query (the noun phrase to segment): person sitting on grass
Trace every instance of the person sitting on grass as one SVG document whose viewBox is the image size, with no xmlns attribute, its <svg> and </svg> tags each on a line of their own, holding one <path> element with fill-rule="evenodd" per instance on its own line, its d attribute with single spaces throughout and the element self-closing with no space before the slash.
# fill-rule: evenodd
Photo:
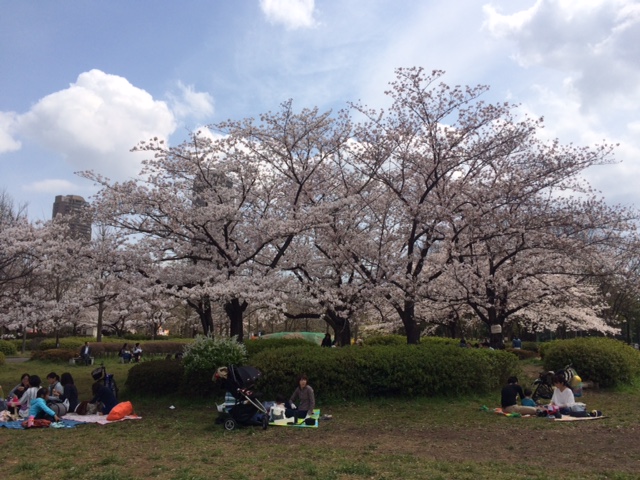
<svg viewBox="0 0 640 480">
<path fill-rule="evenodd" d="M 48 394 L 47 388 L 40 388 L 37 392 L 37 397 L 33 400 L 31 402 L 29 410 L 29 416 L 38 419 L 45 419 L 50 421 L 57 422 L 61 420 L 56 413 L 50 408 L 46 404 L 45 398 Z"/>
<path fill-rule="evenodd" d="M 95 382 L 92 386 L 93 399 L 89 402 L 99 406 L 101 414 L 108 415 L 117 403 L 117 399 L 111 389 L 103 385 L 99 382 Z"/>
<path fill-rule="evenodd" d="M 537 408 L 529 406 L 518 405 L 517 400 L 519 396 L 521 400 L 525 398 L 524 392 L 518 382 L 517 377 L 513 376 L 508 379 L 508 384 L 501 390 L 501 405 L 504 413 L 518 413 L 522 415 L 536 415 L 537 411 Z"/>
<path fill-rule="evenodd" d="M 132 359 L 132 355 L 129 349 L 128 344 L 129 343 L 125 343 L 122 347 L 119 352 L 119 357 L 121 357 L 123 363 L 130 363 L 131 359 Z"/>
<path fill-rule="evenodd" d="M 580 409 L 573 408 L 576 404 L 574 395 L 572 390 L 565 379 L 564 375 L 560 374 L 555 374 L 553 377 L 552 382 L 555 387 L 549 405 L 559 407 L 559 413 L 562 415 L 567 415 L 575 417 L 586 417 L 590 414 L 586 412 L 586 408 Z M 585 407 L 582 403 L 581 407 Z"/>
<path fill-rule="evenodd" d="M 30 376 L 28 373 L 24 373 L 21 377 L 21 382 L 15 387 L 10 391 L 8 398 L 12 399 L 17 397 L 18 401 L 22 396 L 30 387 Z"/>
<path fill-rule="evenodd" d="M 19 401 L 20 405 L 20 416 L 25 418 L 28 414 L 30 408 L 31 402 L 37 398 L 37 394 L 40 388 L 41 380 L 39 376 L 35 375 L 30 375 L 30 386 L 23 394 Z"/>
<path fill-rule="evenodd" d="M 521 401 L 521 405 L 526 406 L 533 407 L 537 407 L 537 406 L 536 402 L 532 399 L 532 395 L 533 393 L 531 389 L 527 388 L 525 389 L 524 390 L 524 397 Z"/>
<path fill-rule="evenodd" d="M 133 356 L 133 360 L 137 363 L 139 362 L 142 354 L 142 349 L 139 342 L 137 344 L 136 342 L 132 352 Z"/>
<path fill-rule="evenodd" d="M 69 412 L 74 412 L 79 402 L 77 387 L 75 386 L 74 381 L 72 375 L 68 372 L 66 372 L 61 375 L 61 382 L 63 386 L 64 390 L 63 395 L 59 396 L 61 401 L 68 401 L 68 406 Z"/>
<path fill-rule="evenodd" d="M 298 386 L 294 391 L 287 406 L 286 415 L 288 417 L 294 417 L 296 420 L 303 419 L 312 414 L 315 407 L 315 399 L 314 392 L 311 386 L 308 385 L 308 377 L 304 374 L 299 377 Z M 297 408 L 294 402 L 299 400 L 299 405 Z"/>
</svg>

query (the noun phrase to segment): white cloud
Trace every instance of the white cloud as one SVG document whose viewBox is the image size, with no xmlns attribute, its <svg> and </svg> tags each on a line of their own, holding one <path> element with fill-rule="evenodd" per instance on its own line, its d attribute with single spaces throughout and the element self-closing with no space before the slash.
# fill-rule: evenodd
<svg viewBox="0 0 640 480">
<path fill-rule="evenodd" d="M 21 143 L 13 138 L 13 133 L 16 126 L 16 114 L 13 112 L 0 112 L 0 154 L 2 153 L 19 150 L 21 147 Z"/>
<path fill-rule="evenodd" d="M 107 74 L 98 69 L 80 74 L 76 82 L 67 89 L 48 95 L 37 102 L 31 110 L 18 118 L 19 133 L 38 142 L 48 149 L 59 153 L 74 169 L 83 170 L 92 169 L 114 179 L 126 178 L 138 174 L 142 155 L 131 153 L 130 149 L 140 141 L 155 137 L 165 138 L 175 131 L 176 125 L 175 119 L 165 102 L 154 100 L 149 93 L 132 85 L 123 77 Z"/>
<path fill-rule="evenodd" d="M 76 191 L 80 188 L 68 180 L 60 179 L 46 179 L 48 180 L 36 181 L 24 186 L 23 190 L 36 193 L 48 193 L 58 195 L 62 192 L 72 192 Z"/>
<path fill-rule="evenodd" d="M 640 64 L 636 61 L 640 55 L 640 4 L 635 0 L 582 0 L 578 2 L 566 0 L 538 0 L 528 9 L 509 14 L 501 14 L 492 5 L 485 5 L 485 26 L 494 36 L 512 41 L 518 46 L 514 57 L 524 67 L 539 66 L 550 68 L 568 75 L 566 83 L 569 88 L 573 88 L 580 96 L 583 110 L 598 105 L 619 108 L 630 108 L 630 96 L 635 97 L 634 102 L 640 101 Z"/>
<path fill-rule="evenodd" d="M 179 118 L 187 118 L 191 117 L 197 119 L 205 119 L 212 116 L 214 111 L 213 97 L 208 93 L 195 91 L 193 85 L 189 85 L 185 86 L 182 82 L 178 82 L 177 86 L 179 90 L 179 94 L 169 93 L 167 95 L 172 112 Z"/>
<path fill-rule="evenodd" d="M 260 0 L 260 6 L 268 21 L 274 24 L 283 24 L 287 29 L 309 28 L 315 26 L 316 23 L 313 17 L 314 11 L 314 0 Z"/>
</svg>

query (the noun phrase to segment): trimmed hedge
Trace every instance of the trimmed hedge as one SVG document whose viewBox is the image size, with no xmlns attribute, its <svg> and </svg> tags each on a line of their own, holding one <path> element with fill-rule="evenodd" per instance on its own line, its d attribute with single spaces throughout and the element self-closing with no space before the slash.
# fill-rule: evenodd
<svg viewBox="0 0 640 480">
<path fill-rule="evenodd" d="M 131 350 L 135 342 L 128 341 L 121 339 L 110 339 L 104 342 L 96 342 L 91 339 L 87 339 L 78 337 L 68 337 L 59 339 L 60 349 L 71 350 L 75 352 L 74 356 L 78 356 L 81 348 L 87 340 L 91 348 L 91 355 L 97 358 L 102 357 L 113 357 L 117 356 L 124 343 L 128 343 Z M 191 340 L 179 341 L 174 341 L 162 340 L 164 341 L 144 342 L 140 342 L 143 349 L 143 357 L 146 355 L 158 355 L 165 356 L 169 354 L 173 355 L 183 352 L 186 344 L 191 343 Z M 55 349 L 55 339 L 46 339 L 41 342 L 39 346 L 39 350 L 51 350 Z"/>
<path fill-rule="evenodd" d="M 184 375 L 184 367 L 180 361 L 174 360 L 155 360 L 136 364 L 129 370 L 125 385 L 129 393 L 136 395 L 163 396 L 180 392 L 181 387 Z"/>
<path fill-rule="evenodd" d="M 288 339 L 284 338 L 275 338 L 273 339 L 261 339 L 245 341 L 244 344 L 247 352 L 247 356 L 250 358 L 263 351 L 269 349 L 278 349 L 286 347 L 290 347 L 294 346 L 299 347 L 322 348 L 316 344 L 303 339 L 297 338 L 292 338 Z"/>
<path fill-rule="evenodd" d="M 581 378 L 597 383 L 602 387 L 611 387 L 621 384 L 630 384 L 636 376 L 640 375 L 640 352 L 618 340 L 606 338 L 578 338 L 567 340 L 557 340 L 549 342 L 544 345 L 544 369 L 556 371 L 563 368 L 567 365 L 571 364 Z"/>
<path fill-rule="evenodd" d="M 426 347 L 412 345 L 330 349 L 316 349 L 305 347 L 288 347 L 276 350 L 266 350 L 252 357 L 252 365 L 261 370 L 263 376 L 257 387 L 267 397 L 273 398 L 278 394 L 289 395 L 295 387 L 297 377 L 304 372 L 320 399 L 352 399 L 373 396 L 447 396 L 474 393 L 483 393 L 492 391 L 504 384 L 509 376 L 517 374 L 519 369 L 517 357 L 507 352 L 484 349 L 462 349 L 455 345 L 438 345 L 434 343 Z"/>
<path fill-rule="evenodd" d="M 71 359 L 77 356 L 78 352 L 76 350 L 64 349 L 50 349 L 48 350 L 37 350 L 32 352 L 31 357 L 32 360 L 38 360 L 58 362 L 67 362 Z"/>
<path fill-rule="evenodd" d="M 17 350 L 13 342 L 12 341 L 0 340 L 0 352 L 1 352 L 6 356 L 12 356 L 17 354 Z"/>
</svg>

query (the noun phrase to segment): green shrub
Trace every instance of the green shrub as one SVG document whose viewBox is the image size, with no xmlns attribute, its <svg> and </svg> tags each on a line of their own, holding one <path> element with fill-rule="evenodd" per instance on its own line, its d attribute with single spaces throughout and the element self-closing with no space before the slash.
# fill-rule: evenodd
<svg viewBox="0 0 640 480">
<path fill-rule="evenodd" d="M 49 350 L 36 350 L 32 352 L 31 357 L 32 360 L 39 360 L 57 362 L 67 362 L 71 359 L 77 356 L 78 352 L 76 350 L 60 349 L 51 349 Z"/>
<path fill-rule="evenodd" d="M 406 336 L 398 335 L 374 335 L 363 340 L 363 344 L 366 346 L 377 346 L 400 345 L 406 345 L 407 341 Z"/>
<path fill-rule="evenodd" d="M 0 366 L 4 365 L 5 363 L 5 356 L 3 352 L 0 352 Z"/>
<path fill-rule="evenodd" d="M 263 339 L 259 338 L 260 339 L 246 341 L 244 344 L 247 352 L 248 358 L 250 358 L 266 349 L 277 349 L 287 347 L 295 346 L 311 348 L 318 348 L 321 346 L 303 339 L 295 338 L 286 339 L 286 338 Z"/>
<path fill-rule="evenodd" d="M 460 341 L 459 339 L 445 337 L 425 336 L 426 337 L 421 337 L 420 341 L 420 345 L 426 346 L 435 345 L 444 345 L 455 346 L 459 347 Z M 467 339 L 467 345 L 472 345 L 473 343 Z M 405 341 L 406 344 L 406 338 Z"/>
<path fill-rule="evenodd" d="M 59 349 L 75 350 L 79 352 L 81 347 L 84 345 L 85 341 L 91 341 L 91 339 L 84 339 L 76 337 L 68 337 L 64 338 L 59 338 Z M 55 339 L 49 338 L 41 341 L 38 346 L 38 350 L 49 350 L 57 348 Z"/>
<path fill-rule="evenodd" d="M 578 338 L 569 340 L 556 340 L 545 344 L 544 353 L 544 368 L 548 370 L 559 370 L 570 364 L 573 366 L 583 380 L 588 380 L 596 383 L 603 387 L 610 387 L 622 384 L 630 384 L 640 373 L 640 352 L 620 341 L 606 338 Z"/>
<path fill-rule="evenodd" d="M 213 338 L 198 336 L 193 343 L 189 344 L 185 347 L 183 360 L 184 368 L 184 385 L 187 393 L 196 393 L 207 396 L 218 389 L 212 381 L 212 377 L 218 367 L 234 364 L 243 364 L 248 356 L 244 345 L 237 342 L 236 338 Z"/>
<path fill-rule="evenodd" d="M 182 362 L 174 360 L 155 360 L 136 364 L 132 367 L 129 370 L 125 385 L 129 393 L 137 395 L 162 396 L 171 394 L 175 394 L 179 392 L 184 374 L 184 368 Z"/>
<path fill-rule="evenodd" d="M 0 352 L 1 352 L 6 356 L 12 356 L 17 354 L 17 350 L 15 346 L 12 341 L 0 340 Z"/>
<path fill-rule="evenodd" d="M 538 342 L 527 341 L 523 341 L 522 344 L 522 350 L 524 350 L 534 352 L 537 354 L 539 351 L 539 346 Z"/>
<path fill-rule="evenodd" d="M 257 388 L 267 396 L 273 398 L 278 394 L 288 395 L 295 389 L 297 377 L 305 372 L 319 399 L 351 399 L 370 396 L 431 396 L 436 395 L 445 396 L 490 392 L 504 384 L 509 376 L 517 374 L 519 369 L 517 357 L 507 352 L 484 349 L 462 349 L 458 347 L 435 342 L 427 348 L 411 345 L 373 346 L 366 348 L 314 349 L 295 347 L 289 347 L 276 350 L 265 350 L 252 358 L 252 364 L 264 374 Z"/>
<path fill-rule="evenodd" d="M 507 348 L 506 351 L 515 355 L 520 359 L 518 360 L 525 360 L 535 358 L 538 356 L 537 352 L 531 351 L 532 350 Z"/>
</svg>

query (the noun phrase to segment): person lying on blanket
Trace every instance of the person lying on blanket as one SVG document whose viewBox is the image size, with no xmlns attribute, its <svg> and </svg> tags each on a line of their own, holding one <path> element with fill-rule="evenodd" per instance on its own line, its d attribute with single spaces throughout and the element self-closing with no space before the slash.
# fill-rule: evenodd
<svg viewBox="0 0 640 480">
<path fill-rule="evenodd" d="M 502 408 L 505 413 L 518 413 L 522 415 L 536 415 L 538 409 L 534 407 L 518 405 L 517 400 L 519 396 L 521 400 L 525 398 L 524 392 L 518 382 L 517 377 L 513 376 L 508 378 L 508 384 L 501 390 L 501 404 Z"/>
</svg>

